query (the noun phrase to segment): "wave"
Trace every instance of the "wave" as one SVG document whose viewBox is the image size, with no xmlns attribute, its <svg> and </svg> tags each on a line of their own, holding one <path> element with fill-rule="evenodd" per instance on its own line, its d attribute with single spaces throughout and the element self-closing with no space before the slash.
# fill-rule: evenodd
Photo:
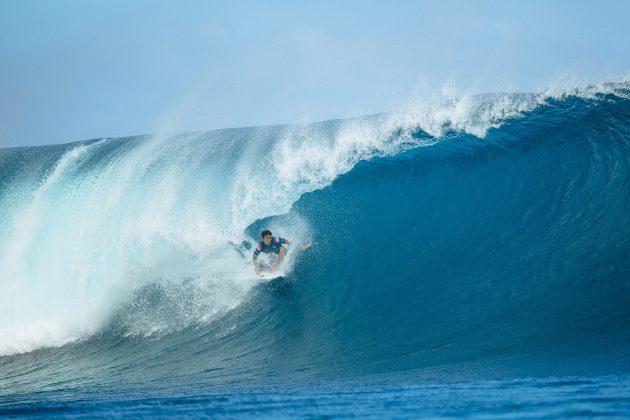
<svg viewBox="0 0 630 420">
<path fill-rule="evenodd" d="M 571 354 L 589 355 L 622 348 L 630 343 L 630 222 L 626 213 L 630 205 L 630 86 L 625 82 L 581 89 L 535 94 L 495 94 L 450 99 L 438 104 L 418 104 L 394 113 L 300 125 L 232 129 L 182 135 L 92 140 L 68 145 L 0 150 L 0 349 L 9 370 L 22 371 L 34 357 L 54 359 L 61 351 L 78 366 L 97 353 L 103 362 L 90 367 L 102 384 L 114 370 L 131 381 L 141 368 L 145 378 L 181 377 L 239 381 L 267 375 L 312 375 L 403 370 L 510 355 Z M 250 250 L 263 226 L 298 242 L 314 242 L 306 252 L 289 249 L 289 272 L 284 283 L 261 288 L 251 273 Z"/>
</svg>

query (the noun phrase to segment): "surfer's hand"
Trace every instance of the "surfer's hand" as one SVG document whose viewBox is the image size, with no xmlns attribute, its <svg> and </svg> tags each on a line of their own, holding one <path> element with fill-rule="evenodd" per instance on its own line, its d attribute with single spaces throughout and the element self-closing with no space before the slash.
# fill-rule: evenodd
<svg viewBox="0 0 630 420">
<path fill-rule="evenodd" d="M 260 274 L 260 270 L 261 271 L 259 267 L 255 267 L 255 272 L 256 274 Z"/>
<path fill-rule="evenodd" d="M 302 244 L 303 250 L 305 250 L 311 247 L 311 244 L 309 243 L 304 243 Z"/>
</svg>

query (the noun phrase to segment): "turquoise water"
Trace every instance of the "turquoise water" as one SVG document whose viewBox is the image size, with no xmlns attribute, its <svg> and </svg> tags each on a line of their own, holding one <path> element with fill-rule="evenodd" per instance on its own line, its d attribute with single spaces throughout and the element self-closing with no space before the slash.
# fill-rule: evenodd
<svg viewBox="0 0 630 420">
<path fill-rule="evenodd" d="M 245 128 L 178 135 L 99 139 L 65 145 L 0 150 L 0 415 L 134 416 L 211 416 L 512 417 L 629 416 L 630 314 L 630 106 L 627 84 L 611 84 L 579 90 L 536 94 L 496 94 L 462 98 L 364 118 L 301 125 Z M 285 278 L 260 286 L 250 264 L 252 249 L 263 227 L 296 243 L 313 243 L 305 252 L 289 245 Z"/>
</svg>

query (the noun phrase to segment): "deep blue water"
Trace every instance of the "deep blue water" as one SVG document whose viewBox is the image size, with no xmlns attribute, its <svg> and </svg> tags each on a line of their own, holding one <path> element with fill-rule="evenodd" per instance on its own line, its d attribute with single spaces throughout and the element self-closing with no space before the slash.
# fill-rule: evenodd
<svg viewBox="0 0 630 420">
<path fill-rule="evenodd" d="M 100 395 L 90 395 L 64 401 L 53 400 L 45 403 L 25 401 L 14 404 L 6 404 L 0 413 L 6 416 L 47 416 L 106 417 L 155 417 L 184 416 L 220 418 L 249 417 L 355 417 L 370 418 L 395 417 L 474 417 L 495 418 L 516 417 L 520 418 L 583 417 L 626 418 L 630 404 L 630 387 L 627 377 L 600 377 L 596 379 L 580 377 L 462 381 L 443 383 L 394 384 L 371 380 L 354 383 L 303 384 L 286 387 L 258 388 L 250 391 L 234 390 L 227 392 L 209 392 L 185 395 L 156 395 L 149 397 L 129 396 L 114 400 Z"/>
<path fill-rule="evenodd" d="M 210 416 L 513 417 L 630 416 L 630 101 L 627 83 L 560 93 L 486 95 L 365 118 L 302 125 L 233 129 L 183 135 L 101 139 L 56 146 L 0 150 L 0 415 L 31 416 Z M 291 240 L 285 279 L 260 285 L 249 264 L 253 244 L 264 227 Z M 301 241 L 314 244 L 309 250 L 299 251 Z"/>
</svg>

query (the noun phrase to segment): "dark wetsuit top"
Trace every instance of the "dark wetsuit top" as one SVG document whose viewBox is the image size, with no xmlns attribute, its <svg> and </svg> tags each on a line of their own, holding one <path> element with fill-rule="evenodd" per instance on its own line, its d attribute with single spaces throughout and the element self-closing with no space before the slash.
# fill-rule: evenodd
<svg viewBox="0 0 630 420">
<path fill-rule="evenodd" d="M 279 237 L 273 236 L 270 245 L 265 245 L 263 241 L 258 244 L 254 251 L 254 256 L 258 256 L 261 252 L 278 254 L 280 250 L 282 244 L 286 244 L 286 239 Z"/>
</svg>

